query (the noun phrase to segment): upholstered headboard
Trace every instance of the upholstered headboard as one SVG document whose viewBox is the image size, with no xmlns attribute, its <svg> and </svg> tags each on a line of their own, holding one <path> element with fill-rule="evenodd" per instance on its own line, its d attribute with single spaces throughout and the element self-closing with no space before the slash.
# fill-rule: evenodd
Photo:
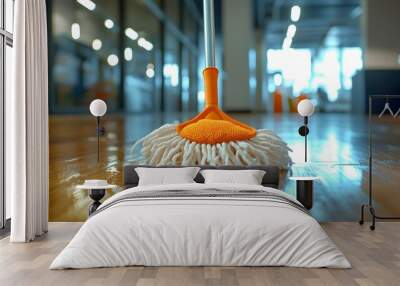
<svg viewBox="0 0 400 286">
<path fill-rule="evenodd" d="M 264 170 L 266 173 L 263 178 L 262 183 L 263 186 L 277 188 L 279 187 L 279 168 L 276 166 L 221 166 L 217 167 L 213 166 L 198 166 L 202 169 L 210 169 L 233 170 L 242 170 L 251 169 Z M 126 165 L 124 168 L 124 187 L 129 188 L 137 186 L 139 179 L 138 175 L 135 170 L 136 167 L 153 167 L 155 166 L 135 165 Z M 199 183 L 204 183 L 204 179 L 200 173 L 195 177 L 195 181 Z M 158 167 L 171 168 L 179 168 L 179 166 L 160 166 Z"/>
</svg>

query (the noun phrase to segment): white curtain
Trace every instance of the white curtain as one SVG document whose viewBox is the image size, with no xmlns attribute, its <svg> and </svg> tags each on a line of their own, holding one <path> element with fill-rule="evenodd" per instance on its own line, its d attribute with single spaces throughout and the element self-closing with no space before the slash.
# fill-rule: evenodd
<svg viewBox="0 0 400 286">
<path fill-rule="evenodd" d="M 7 166 L 6 187 L 11 188 L 11 231 L 10 242 L 26 242 L 30 241 L 46 232 L 48 228 L 48 71 L 47 48 L 47 29 L 45 0 L 16 0 L 15 4 L 14 33 L 14 51 L 13 94 L 6 99 L 6 162 Z"/>
</svg>

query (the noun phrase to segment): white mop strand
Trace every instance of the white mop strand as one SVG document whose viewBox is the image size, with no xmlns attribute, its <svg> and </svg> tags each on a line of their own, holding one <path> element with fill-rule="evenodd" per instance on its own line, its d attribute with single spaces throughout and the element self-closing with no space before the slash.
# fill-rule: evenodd
<svg viewBox="0 0 400 286">
<path fill-rule="evenodd" d="M 249 140 L 228 142 L 213 145 L 209 144 L 199 144 L 183 138 L 177 133 L 175 124 L 165 124 L 139 140 L 132 147 L 132 152 L 134 156 L 134 163 L 141 164 L 158 166 L 163 165 L 181 165 L 185 166 L 196 165 L 212 165 L 216 166 L 227 165 L 243 165 L 247 166 L 256 165 L 275 165 L 281 168 L 286 169 L 291 165 L 291 160 L 288 153 L 292 151 L 282 139 L 270 130 L 258 130 L 256 136 Z M 135 157 L 135 149 L 141 145 L 141 157 Z"/>
</svg>

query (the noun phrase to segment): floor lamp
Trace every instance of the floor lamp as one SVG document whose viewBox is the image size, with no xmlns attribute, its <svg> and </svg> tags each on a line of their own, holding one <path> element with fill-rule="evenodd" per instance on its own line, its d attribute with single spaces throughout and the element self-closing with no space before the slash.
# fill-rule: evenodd
<svg viewBox="0 0 400 286">
<path fill-rule="evenodd" d="M 92 115 L 96 117 L 97 121 L 96 136 L 97 134 L 97 162 L 99 162 L 100 153 L 99 148 L 100 150 L 100 136 L 104 134 L 105 133 L 105 129 L 100 127 L 100 118 L 105 115 L 106 111 L 107 111 L 107 107 L 106 103 L 102 100 L 101 99 L 97 99 L 92 101 L 89 108 Z"/>
<path fill-rule="evenodd" d="M 299 114 L 304 117 L 304 125 L 301 126 L 298 131 L 300 135 L 304 137 L 305 141 L 305 161 L 306 163 L 308 159 L 307 156 L 308 153 L 307 148 L 308 150 L 307 143 L 307 135 L 309 134 L 308 121 L 309 117 L 314 113 L 314 106 L 310 99 L 304 99 L 298 103 L 297 109 Z"/>
<path fill-rule="evenodd" d="M 317 177 L 293 177 L 292 179 L 296 180 L 296 196 L 297 200 L 301 202 L 307 209 L 311 209 L 313 205 L 313 182 Z M 304 117 L 304 125 L 301 126 L 298 131 L 300 135 L 304 137 L 305 141 L 305 162 L 309 161 L 307 157 L 308 152 L 307 148 L 307 135 L 309 134 L 308 121 L 309 117 L 313 114 L 314 110 L 314 106 L 310 99 L 304 99 L 298 103 L 297 109 L 299 114 Z"/>
</svg>

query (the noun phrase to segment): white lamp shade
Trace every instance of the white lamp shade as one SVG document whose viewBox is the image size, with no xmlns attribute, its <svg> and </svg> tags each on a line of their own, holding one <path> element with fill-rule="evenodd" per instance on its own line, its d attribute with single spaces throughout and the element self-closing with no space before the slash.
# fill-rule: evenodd
<svg viewBox="0 0 400 286">
<path fill-rule="evenodd" d="M 93 116 L 99 117 L 103 116 L 106 112 L 107 111 L 107 107 L 106 103 L 102 100 L 98 99 L 94 100 L 93 100 L 90 105 L 90 111 Z"/>
<path fill-rule="evenodd" d="M 305 99 L 300 101 L 297 107 L 298 111 L 299 114 L 304 117 L 309 116 L 311 116 L 314 112 L 314 106 L 310 99 Z"/>
</svg>

